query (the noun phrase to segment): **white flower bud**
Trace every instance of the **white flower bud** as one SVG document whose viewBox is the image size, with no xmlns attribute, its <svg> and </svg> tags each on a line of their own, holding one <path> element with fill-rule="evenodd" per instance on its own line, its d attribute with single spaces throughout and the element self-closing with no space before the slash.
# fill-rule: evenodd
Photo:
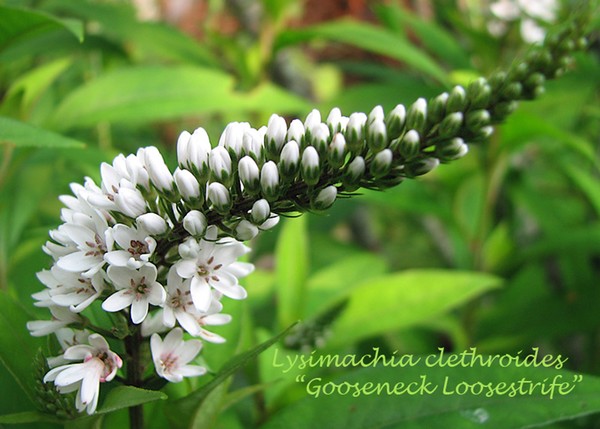
<svg viewBox="0 0 600 429">
<path fill-rule="evenodd" d="M 136 222 L 137 226 L 147 232 L 151 235 L 159 235 L 167 231 L 167 223 L 162 217 L 155 213 L 147 213 L 137 217 Z"/>
<path fill-rule="evenodd" d="M 317 126 L 317 125 L 321 123 L 321 115 L 319 111 L 315 109 L 313 109 L 307 116 L 307 117 L 304 123 L 304 128 L 308 131 L 312 132 L 313 128 Z"/>
<path fill-rule="evenodd" d="M 335 168 L 339 167 L 344 164 L 346 153 L 346 142 L 344 136 L 340 133 L 336 133 L 333 138 L 329 146 L 328 156 L 330 165 Z"/>
<path fill-rule="evenodd" d="M 188 150 L 189 142 L 191 138 L 191 134 L 185 130 L 180 133 L 177 141 L 176 148 L 178 163 L 181 168 L 185 168 L 188 155 Z"/>
<path fill-rule="evenodd" d="M 284 118 L 280 116 L 273 114 L 270 118 L 268 122 L 266 135 L 265 136 L 265 141 L 267 145 L 267 149 L 270 154 L 274 156 L 278 156 L 285 141 L 287 130 L 287 126 Z"/>
<path fill-rule="evenodd" d="M 327 123 L 332 133 L 344 132 L 348 122 L 348 118 L 343 116 L 342 116 L 341 112 L 339 108 L 335 107 L 330 112 L 327 118 Z"/>
<path fill-rule="evenodd" d="M 319 161 L 319 154 L 313 146 L 309 146 L 304 149 L 302 156 L 301 165 L 302 176 L 305 182 L 309 185 L 313 185 L 317 183 L 319 179 L 320 174 Z"/>
<path fill-rule="evenodd" d="M 259 227 L 260 230 L 265 231 L 270 229 L 276 226 L 279 222 L 280 218 L 278 215 L 273 214 L 262 223 Z"/>
<path fill-rule="evenodd" d="M 218 146 L 213 148 L 209 156 L 209 163 L 211 172 L 215 179 L 227 185 L 231 175 L 231 158 L 227 150 L 222 146 Z"/>
<path fill-rule="evenodd" d="M 151 146 L 142 149 L 143 161 L 145 167 L 154 186 L 160 191 L 165 192 L 169 192 L 173 190 L 174 181 L 171 173 L 164 161 L 162 156 L 156 147 Z"/>
<path fill-rule="evenodd" d="M 257 160 L 261 159 L 263 155 L 264 143 L 264 135 L 257 130 L 250 128 L 244 132 L 242 144 L 243 148 L 242 153 L 246 155 L 250 156 Z"/>
<path fill-rule="evenodd" d="M 404 126 L 405 121 L 406 117 L 406 110 L 404 105 L 399 104 L 390 112 L 386 122 L 388 133 L 390 138 L 394 138 L 399 135 Z"/>
<path fill-rule="evenodd" d="M 253 238 L 257 235 L 259 231 L 258 227 L 245 219 L 240 221 L 235 230 L 235 235 L 238 240 L 243 241 L 249 240 Z"/>
<path fill-rule="evenodd" d="M 174 173 L 174 177 L 177 187 L 179 191 L 184 200 L 188 201 L 198 199 L 200 196 L 200 187 L 198 182 L 194 175 L 188 170 L 182 169 L 177 168 Z"/>
<path fill-rule="evenodd" d="M 268 199 L 276 199 L 278 195 L 279 187 L 279 172 L 276 164 L 272 161 L 267 161 L 263 166 L 261 170 L 260 176 L 260 180 L 261 188 L 263 195 Z"/>
<path fill-rule="evenodd" d="M 462 112 L 455 112 L 447 115 L 442 121 L 439 125 L 438 132 L 439 136 L 443 138 L 446 137 L 446 138 L 455 136 L 462 126 L 464 117 Z"/>
<path fill-rule="evenodd" d="M 142 162 L 135 154 L 129 154 L 126 159 L 126 167 L 132 182 L 134 185 L 138 185 L 142 187 L 146 190 L 150 190 L 148 171 L 144 167 Z"/>
<path fill-rule="evenodd" d="M 254 160 L 249 156 L 245 156 L 239 161 L 238 166 L 238 171 L 240 180 L 242 183 L 246 192 L 254 193 L 258 191 L 260 183 L 259 174 L 259 170 L 258 166 Z"/>
<path fill-rule="evenodd" d="M 368 123 L 371 123 L 377 121 L 383 121 L 385 116 L 384 111 L 381 105 L 376 105 L 369 114 L 368 117 Z"/>
<path fill-rule="evenodd" d="M 388 142 L 387 135 L 387 130 L 383 120 L 376 120 L 368 124 L 367 131 L 367 139 L 370 149 L 375 153 L 380 151 L 387 147 Z"/>
<path fill-rule="evenodd" d="M 350 162 L 346 168 L 345 180 L 344 183 L 348 183 L 353 185 L 358 184 L 360 180 L 363 176 L 366 168 L 366 164 L 364 158 L 360 156 L 357 156 Z"/>
<path fill-rule="evenodd" d="M 466 106 L 467 98 L 465 89 L 461 86 L 457 84 L 451 91 L 446 104 L 446 112 L 449 113 L 463 111 Z"/>
<path fill-rule="evenodd" d="M 287 134 L 287 141 L 295 141 L 299 144 L 302 144 L 305 132 L 305 128 L 302 122 L 298 119 L 294 119 L 290 124 Z"/>
<path fill-rule="evenodd" d="M 253 205 L 250 213 L 252 221 L 256 224 L 259 225 L 266 221 L 270 215 L 270 206 L 266 199 L 261 199 L 256 201 Z"/>
<path fill-rule="evenodd" d="M 146 201 L 138 189 L 121 186 L 117 194 L 115 194 L 114 199 L 115 204 L 119 211 L 130 217 L 135 218 L 147 212 Z"/>
<path fill-rule="evenodd" d="M 192 210 L 186 214 L 183 219 L 183 226 L 186 231 L 191 235 L 195 237 L 199 237 L 203 236 L 206 230 L 207 226 L 207 221 L 206 216 L 201 212 L 196 210 Z"/>
<path fill-rule="evenodd" d="M 312 140 L 312 144 L 317 150 L 322 155 L 326 153 L 328 145 L 328 141 L 330 136 L 330 131 L 326 124 L 320 123 L 311 129 Z"/>
<path fill-rule="evenodd" d="M 222 183 L 218 182 L 213 182 L 208 185 L 207 194 L 208 198 L 213 205 L 216 210 L 221 213 L 226 213 L 230 210 L 231 206 L 231 199 L 230 194 L 228 190 Z"/>
<path fill-rule="evenodd" d="M 391 168 L 393 156 L 391 149 L 385 149 L 375 155 L 371 164 L 370 170 L 372 175 L 376 177 L 382 177 L 388 174 Z"/>
<path fill-rule="evenodd" d="M 179 152 L 178 155 L 179 164 L 191 171 L 204 183 L 208 178 L 209 169 L 208 164 L 208 160 L 211 149 L 211 145 L 207 132 L 202 128 L 198 128 L 192 133 L 186 149 L 182 154 L 182 158 L 179 158 Z"/>
<path fill-rule="evenodd" d="M 248 123 L 230 122 L 225 128 L 220 137 L 219 143 L 218 145 L 227 149 L 231 156 L 237 158 L 241 155 L 242 151 L 244 133 L 251 128 Z"/>
<path fill-rule="evenodd" d="M 312 204 L 314 209 L 320 210 L 324 210 L 329 208 L 334 203 L 337 196 L 337 189 L 334 185 L 330 185 L 320 191 L 319 192 L 316 197 Z"/>
<path fill-rule="evenodd" d="M 427 102 L 424 98 L 420 98 L 412 104 L 408 110 L 406 120 L 406 127 L 409 129 L 413 129 L 422 132 L 426 122 L 427 108 Z"/>
<path fill-rule="evenodd" d="M 281 156 L 279 164 L 279 168 L 282 176 L 289 178 L 293 177 L 297 172 L 299 164 L 300 156 L 300 147 L 296 141 L 292 140 L 285 144 L 281 152 Z"/>
<path fill-rule="evenodd" d="M 415 130 L 409 130 L 403 137 L 398 146 L 398 150 L 401 156 L 408 160 L 412 159 L 419 153 L 420 149 L 420 137 L 419 133 Z"/>
<path fill-rule="evenodd" d="M 345 135 L 349 150 L 355 152 L 361 151 L 364 143 L 364 137 L 363 131 L 367 120 L 367 116 L 361 112 L 357 112 L 351 114 L 347 125 Z"/>
</svg>

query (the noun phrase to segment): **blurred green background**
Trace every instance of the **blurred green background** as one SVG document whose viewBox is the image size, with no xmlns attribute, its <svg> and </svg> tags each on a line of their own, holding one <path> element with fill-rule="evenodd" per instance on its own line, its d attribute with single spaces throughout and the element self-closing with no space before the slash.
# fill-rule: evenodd
<svg viewBox="0 0 600 429">
<path fill-rule="evenodd" d="M 272 113 L 303 118 L 315 106 L 325 115 L 336 105 L 346 115 L 381 105 L 387 110 L 420 97 L 429 97 L 511 64 L 523 50 L 517 23 L 501 37 L 490 36 L 487 25 L 493 18 L 485 0 L 396 1 L 236 0 L 195 1 L 0 0 L 0 281 L 4 319 L 0 318 L 3 369 L 0 373 L 0 415 L 33 408 L 9 373 L 18 373 L 12 346 L 33 354 L 40 343 L 27 337 L 23 321 L 47 317 L 45 310 L 33 307 L 30 295 L 42 288 L 34 274 L 51 263 L 40 248 L 59 221 L 59 195 L 69 193 L 69 184 L 89 176 L 99 181 L 99 163 L 143 146 L 157 145 L 174 168 L 176 139 L 181 130 L 204 126 L 215 145 L 223 128 L 229 121 L 246 121 L 259 128 Z M 596 38 L 587 53 L 578 54 L 570 73 L 550 83 L 541 99 L 525 104 L 496 131 L 489 143 L 471 149 L 468 157 L 384 193 L 364 191 L 360 197 L 339 200 L 327 215 L 285 219 L 275 231 L 263 234 L 250 244 L 257 271 L 244 282 L 250 297 L 244 302 L 226 302 L 225 311 L 234 315 L 234 322 L 218 331 L 229 339 L 227 345 L 206 345 L 204 358 L 214 371 L 235 353 L 273 336 L 298 318 L 305 322 L 278 348 L 279 356 L 320 350 L 326 353 L 367 353 L 375 346 L 390 353 L 435 353 L 439 346 L 457 352 L 476 346 L 479 353 L 504 354 L 539 347 L 543 354 L 568 356 L 568 369 L 589 375 L 600 374 L 600 186 L 598 153 L 600 141 L 600 48 Z M 313 403 L 307 415 L 290 426 L 285 409 L 299 416 L 306 403 L 302 385 L 273 365 L 273 349 L 230 380 L 232 393 L 217 392 L 210 409 L 221 412 L 219 418 L 209 416 L 196 427 L 318 427 L 317 418 L 336 402 Z M 395 398 L 403 427 L 471 427 L 477 424 L 469 410 L 482 404 L 457 402 L 444 426 L 425 411 L 441 414 L 430 397 L 415 407 L 414 398 Z M 522 401 L 503 405 L 525 419 L 518 424 L 545 424 L 555 428 L 600 427 L 600 421 L 590 416 L 556 424 L 557 416 L 539 415 L 534 405 Z M 569 407 L 563 416 L 572 417 L 600 409 L 598 382 Z M 168 404 L 147 406 L 150 427 L 167 427 Z M 114 413 L 95 423 L 106 427 L 126 420 L 126 413 Z M 184 395 L 196 386 L 195 382 L 166 389 L 171 398 Z M 335 377 L 345 372 L 314 369 L 314 374 Z M 355 428 L 372 412 L 359 411 Z M 513 427 L 491 418 L 488 427 Z M 592 24 L 597 33 L 600 23 L 597 12 Z"/>
</svg>

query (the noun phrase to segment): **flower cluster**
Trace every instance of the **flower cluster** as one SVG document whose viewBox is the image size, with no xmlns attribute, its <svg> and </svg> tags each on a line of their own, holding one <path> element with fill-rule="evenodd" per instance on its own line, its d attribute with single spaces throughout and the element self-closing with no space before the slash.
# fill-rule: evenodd
<svg viewBox="0 0 600 429">
<path fill-rule="evenodd" d="M 102 163 L 100 185 L 88 177 L 83 185 L 71 184 L 72 195 L 62 197 L 61 225 L 52 232 L 43 250 L 54 259 L 53 267 L 37 274 L 46 289 L 33 295 L 37 306 L 50 309 L 52 320 L 28 322 L 32 336 L 55 334 L 63 349 L 62 355 L 49 359 L 45 381 L 53 382 L 61 393 L 75 392 L 78 411 L 95 412 L 100 384 L 114 379 L 123 361 L 111 348 L 123 340 L 128 385 L 143 386 L 139 347 L 149 347 L 157 376 L 173 382 L 206 373 L 205 367 L 192 364 L 202 347 L 201 340 L 218 343 L 226 340 L 205 327 L 230 323 L 231 317 L 223 312 L 223 298 L 242 300 L 248 295 L 238 280 L 253 272 L 253 265 L 239 260 L 251 250 L 242 243 L 277 225 L 280 214 L 327 210 L 339 196 L 346 196 L 360 188 L 385 189 L 435 169 L 439 164 L 465 157 L 470 144 L 485 141 L 493 132 L 492 124 L 502 121 L 522 99 L 530 99 L 542 93 L 545 80 L 567 68 L 570 52 L 586 41 L 575 42 L 568 31 L 546 40 L 546 45 L 532 50 L 524 61 L 515 65 L 508 73 L 498 72 L 488 79 L 478 78 L 467 87 L 457 86 L 429 100 L 420 98 L 408 107 L 400 104 L 386 114 L 380 105 L 367 114 L 359 112 L 345 116 L 335 107 L 324 120 L 316 109 L 303 120 L 295 119 L 288 123 L 282 116 L 272 115 L 267 125 L 255 130 L 247 123 L 229 123 L 214 148 L 203 128 L 180 134 L 177 143 L 177 168 L 172 172 L 155 146 L 139 149 L 136 154 L 117 156 L 111 164 Z M 82 314 L 89 307 L 109 313 L 114 326 L 106 330 L 92 315 Z M 184 330 L 190 336 L 202 339 L 184 340 Z"/>
</svg>

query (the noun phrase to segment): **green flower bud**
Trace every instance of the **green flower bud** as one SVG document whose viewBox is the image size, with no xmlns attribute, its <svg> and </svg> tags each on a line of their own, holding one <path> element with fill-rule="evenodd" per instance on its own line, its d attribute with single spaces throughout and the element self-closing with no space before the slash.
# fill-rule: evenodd
<svg viewBox="0 0 600 429">
<path fill-rule="evenodd" d="M 419 133 L 415 130 L 409 130 L 401 139 L 398 145 L 398 151 L 403 158 L 407 160 L 411 160 L 419 154 L 420 150 L 420 138 Z"/>
<path fill-rule="evenodd" d="M 426 123 L 427 111 L 427 102 L 424 98 L 420 98 L 412 104 L 408 110 L 406 120 L 406 129 L 413 129 L 419 132 L 423 132 Z"/>
<path fill-rule="evenodd" d="M 466 126 L 470 131 L 474 131 L 480 128 L 489 124 L 491 120 L 491 114 L 486 110 L 481 109 L 481 110 L 470 111 L 466 117 Z"/>
<path fill-rule="evenodd" d="M 513 81 L 522 81 L 530 72 L 530 68 L 528 63 L 527 62 L 523 62 L 521 63 L 520 63 L 516 66 L 510 71 L 510 79 Z"/>
<path fill-rule="evenodd" d="M 504 120 L 507 116 L 514 112 L 518 106 L 518 101 L 507 101 L 505 102 L 500 102 L 493 106 L 491 113 L 493 120 L 496 122 Z"/>
<path fill-rule="evenodd" d="M 428 173 L 436 168 L 440 163 L 439 159 L 430 157 L 428 158 L 422 158 L 404 166 L 404 173 L 409 177 L 415 177 L 423 175 Z"/>
<path fill-rule="evenodd" d="M 301 165 L 301 171 L 304 182 L 311 186 L 317 184 L 319 180 L 320 176 L 319 154 L 313 146 L 309 146 L 304 149 L 302 156 Z"/>
<path fill-rule="evenodd" d="M 455 136 L 462 126 L 463 120 L 463 112 L 455 112 L 447 115 L 442 121 L 439 126 L 438 132 L 439 136 L 443 138 Z"/>
<path fill-rule="evenodd" d="M 450 161 L 458 159 L 464 156 L 468 153 L 468 147 L 461 138 L 455 138 L 439 143 L 436 147 L 435 154 L 443 161 Z"/>
<path fill-rule="evenodd" d="M 406 118 L 406 110 L 404 105 L 398 104 L 393 110 L 389 112 L 388 116 L 385 121 L 386 126 L 387 128 L 388 138 L 393 138 L 399 135 L 403 128 Z"/>
<path fill-rule="evenodd" d="M 467 98 L 469 105 L 471 109 L 480 109 L 486 107 L 490 101 L 492 90 L 490 86 L 487 82 L 485 78 L 481 77 L 471 83 L 467 89 Z"/>
<path fill-rule="evenodd" d="M 448 92 L 444 92 L 431 100 L 428 104 L 428 112 L 427 119 L 430 124 L 434 124 L 438 123 L 445 117 L 446 113 L 446 106 L 449 96 Z"/>
<path fill-rule="evenodd" d="M 492 135 L 494 131 L 493 127 L 488 125 L 480 128 L 474 132 L 474 140 L 486 140 Z"/>
<path fill-rule="evenodd" d="M 462 112 L 466 108 L 467 102 L 466 93 L 465 89 L 461 86 L 456 86 L 451 90 L 446 106 L 446 112 L 449 113 L 458 112 Z"/>
<path fill-rule="evenodd" d="M 506 84 L 508 77 L 506 73 L 502 71 L 498 71 L 498 72 L 493 73 L 488 80 L 488 82 L 490 86 L 493 93 L 496 93 Z"/>
<path fill-rule="evenodd" d="M 328 160 L 330 165 L 334 168 L 338 168 L 344 164 L 346 155 L 346 144 L 344 136 L 340 133 L 336 133 L 333 138 L 329 146 L 328 153 Z"/>
<path fill-rule="evenodd" d="M 505 86 L 501 93 L 504 99 L 511 100 L 517 100 L 521 97 L 523 90 L 522 84 L 519 82 L 512 82 Z"/>
<path fill-rule="evenodd" d="M 371 163 L 370 168 L 370 174 L 376 178 L 387 176 L 386 175 L 390 172 L 392 164 L 393 156 L 391 149 L 385 149 L 376 154 Z"/>
<path fill-rule="evenodd" d="M 388 144 L 387 131 L 383 120 L 378 119 L 371 123 L 367 124 L 367 142 L 372 152 L 376 153 L 386 148 Z"/>
</svg>

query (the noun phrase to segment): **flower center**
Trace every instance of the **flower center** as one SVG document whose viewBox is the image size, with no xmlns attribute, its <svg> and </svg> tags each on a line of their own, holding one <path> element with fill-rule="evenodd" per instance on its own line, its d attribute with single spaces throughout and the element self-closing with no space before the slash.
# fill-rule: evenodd
<svg viewBox="0 0 600 429">
<path fill-rule="evenodd" d="M 148 285 L 145 284 L 145 276 L 140 279 L 139 283 L 136 284 L 135 280 L 133 279 L 130 280 L 131 289 L 132 289 L 136 296 L 136 300 L 142 298 L 140 297 L 146 294 L 148 290 Z"/>
<path fill-rule="evenodd" d="M 178 358 L 175 354 L 170 353 L 166 355 L 161 355 L 160 364 L 164 371 L 167 372 L 171 372 L 171 370 L 177 367 L 177 362 Z"/>
<path fill-rule="evenodd" d="M 130 247 L 126 250 L 134 257 L 139 257 L 140 255 L 148 253 L 148 248 L 147 244 L 138 240 L 131 240 L 130 243 Z"/>
<path fill-rule="evenodd" d="M 86 241 L 85 243 L 89 248 L 85 255 L 86 256 L 93 256 L 97 257 L 105 254 L 107 250 L 105 243 L 102 240 L 100 236 L 96 233 L 94 237 L 94 242 Z"/>
</svg>

